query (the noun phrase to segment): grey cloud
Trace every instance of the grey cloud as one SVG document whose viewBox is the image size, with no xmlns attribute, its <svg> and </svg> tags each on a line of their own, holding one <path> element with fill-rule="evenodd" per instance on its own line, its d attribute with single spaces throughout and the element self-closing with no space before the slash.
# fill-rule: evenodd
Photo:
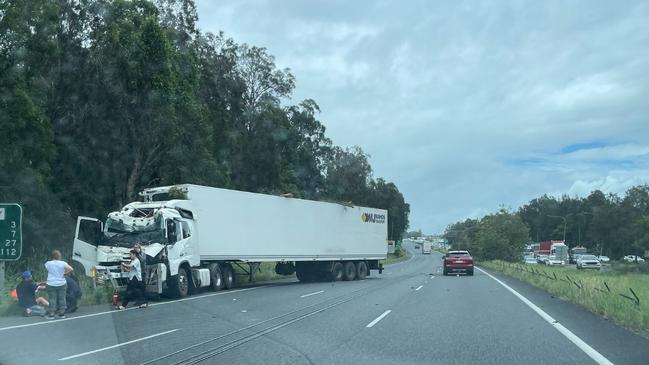
<svg viewBox="0 0 649 365">
<path fill-rule="evenodd" d="M 197 2 L 201 29 L 212 31 L 222 30 L 237 41 L 267 47 L 281 67 L 290 67 L 298 80 L 293 102 L 313 97 L 322 107 L 321 118 L 334 142 L 341 145 L 359 145 L 371 155 L 375 174 L 396 182 L 412 205 L 411 226 L 437 232 L 453 221 L 495 210 L 501 205 L 515 207 L 542 193 L 584 194 L 593 187 L 619 193 L 632 184 L 649 182 L 649 166 L 638 162 L 649 145 L 648 100 L 649 91 L 649 4 L 641 1 L 623 3 L 591 1 L 551 2 L 313 1 L 204 1 Z M 555 154 L 567 145 L 602 140 L 625 146 L 564 155 Z M 593 159 L 613 159 L 624 153 L 633 155 L 634 165 L 593 163 Z M 548 163 L 520 164 L 512 160 L 538 158 Z"/>
</svg>

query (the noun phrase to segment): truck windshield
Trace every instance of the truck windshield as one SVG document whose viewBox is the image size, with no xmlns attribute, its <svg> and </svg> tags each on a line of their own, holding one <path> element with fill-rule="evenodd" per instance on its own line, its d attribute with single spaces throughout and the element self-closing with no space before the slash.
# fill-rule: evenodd
<svg viewBox="0 0 649 365">
<path fill-rule="evenodd" d="M 130 247 L 137 243 L 141 243 L 146 244 L 156 242 L 161 242 L 165 239 L 164 235 L 164 231 L 162 227 L 162 219 L 160 215 L 156 215 L 151 224 L 145 225 L 127 225 L 121 220 L 114 219 L 109 217 L 106 222 L 106 226 L 102 243 L 106 245 L 110 245 Z"/>
</svg>

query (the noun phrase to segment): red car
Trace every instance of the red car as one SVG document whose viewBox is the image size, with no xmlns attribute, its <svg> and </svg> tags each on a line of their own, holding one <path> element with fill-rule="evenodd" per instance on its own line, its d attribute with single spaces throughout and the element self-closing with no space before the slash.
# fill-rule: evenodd
<svg viewBox="0 0 649 365">
<path fill-rule="evenodd" d="M 468 251 L 449 251 L 443 258 L 443 275 L 448 275 L 452 273 L 461 273 L 472 276 L 474 271 L 473 260 Z"/>
</svg>

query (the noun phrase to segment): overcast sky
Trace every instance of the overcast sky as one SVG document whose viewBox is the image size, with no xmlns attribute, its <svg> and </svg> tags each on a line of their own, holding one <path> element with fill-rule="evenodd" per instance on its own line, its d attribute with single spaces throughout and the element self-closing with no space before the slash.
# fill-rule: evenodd
<svg viewBox="0 0 649 365">
<path fill-rule="evenodd" d="M 204 31 L 221 31 L 238 42 L 267 48 L 280 67 L 289 67 L 298 83 L 291 104 L 312 97 L 323 109 L 319 118 L 335 144 L 343 146 L 358 145 L 370 154 L 375 176 L 395 182 L 411 205 L 411 228 L 420 228 L 429 233 L 440 232 L 450 223 L 470 217 L 477 218 L 502 206 L 514 208 L 541 194 L 583 196 L 595 189 L 622 194 L 628 187 L 649 182 L 649 2 L 580 1 L 482 1 L 287 1 L 199 0 L 199 27 Z"/>
</svg>

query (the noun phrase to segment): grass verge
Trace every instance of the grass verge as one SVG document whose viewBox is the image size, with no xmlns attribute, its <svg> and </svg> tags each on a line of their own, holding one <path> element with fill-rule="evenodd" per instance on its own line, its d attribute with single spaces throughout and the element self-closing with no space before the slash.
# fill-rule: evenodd
<svg viewBox="0 0 649 365">
<path fill-rule="evenodd" d="M 593 312 L 611 320 L 644 336 L 649 338 L 649 276 L 633 273 L 606 272 L 581 270 L 558 267 L 540 267 L 533 265 L 526 265 L 495 260 L 480 263 L 480 265 L 526 282 L 532 285 L 545 290 L 558 298 L 579 304 Z"/>
<path fill-rule="evenodd" d="M 407 251 L 406 250 L 402 250 L 402 252 L 398 253 L 397 252 L 388 254 L 386 259 L 381 261 L 385 267 L 385 265 L 393 264 L 399 262 L 404 261 L 410 258 L 411 254 Z"/>
</svg>

